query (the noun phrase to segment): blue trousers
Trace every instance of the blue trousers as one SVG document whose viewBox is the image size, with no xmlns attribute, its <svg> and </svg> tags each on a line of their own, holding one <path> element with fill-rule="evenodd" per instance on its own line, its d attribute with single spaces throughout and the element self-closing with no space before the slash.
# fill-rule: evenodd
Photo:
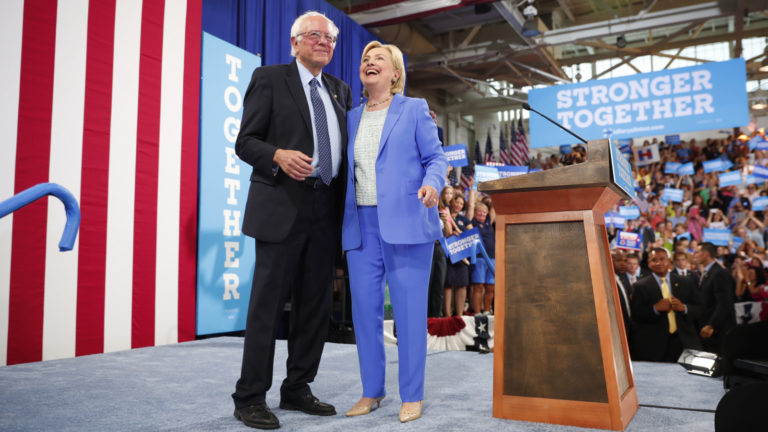
<svg viewBox="0 0 768 432">
<path fill-rule="evenodd" d="M 378 397 L 386 395 L 385 382 L 386 359 L 383 338 L 383 310 L 385 294 L 385 280 L 388 284 L 393 309 L 398 343 L 399 371 L 399 389 L 402 402 L 414 402 L 423 400 L 426 356 L 428 287 L 434 242 L 419 244 L 388 244 L 381 238 L 376 207 L 358 207 L 362 243 L 360 248 L 347 251 L 352 305 L 352 311 L 364 397 Z"/>
</svg>

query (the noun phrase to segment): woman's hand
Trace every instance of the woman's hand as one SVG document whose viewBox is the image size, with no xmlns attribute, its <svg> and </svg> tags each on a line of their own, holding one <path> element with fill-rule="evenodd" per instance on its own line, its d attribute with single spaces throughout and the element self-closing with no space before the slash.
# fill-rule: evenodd
<svg viewBox="0 0 768 432">
<path fill-rule="evenodd" d="M 433 207 L 437 204 L 438 200 L 438 194 L 435 188 L 431 186 L 426 185 L 421 187 L 418 191 L 417 196 L 427 208 Z"/>
</svg>

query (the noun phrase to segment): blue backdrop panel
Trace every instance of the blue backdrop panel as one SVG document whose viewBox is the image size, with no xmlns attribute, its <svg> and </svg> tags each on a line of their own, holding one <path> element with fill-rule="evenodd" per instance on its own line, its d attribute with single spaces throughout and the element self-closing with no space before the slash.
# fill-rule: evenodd
<svg viewBox="0 0 768 432">
<path fill-rule="evenodd" d="M 196 331 L 198 335 L 244 330 L 250 294 L 255 254 L 254 240 L 240 231 L 250 181 L 251 167 L 238 159 L 234 152 L 235 140 L 239 131 L 243 99 L 253 70 L 261 65 L 261 58 L 203 32 L 200 140 L 197 306 Z"/>
<path fill-rule="evenodd" d="M 691 131 L 744 126 L 749 123 L 746 86 L 746 74 L 745 61 L 741 58 L 722 62 L 713 62 L 695 66 L 609 79 L 535 89 L 529 91 L 529 102 L 532 107 L 553 118 L 577 134 L 589 140 L 603 138 L 607 129 L 612 129 L 614 138 L 623 138 L 656 135 L 674 134 Z M 536 148 L 575 142 L 574 138 L 535 114 L 530 116 L 531 147 Z"/>
</svg>

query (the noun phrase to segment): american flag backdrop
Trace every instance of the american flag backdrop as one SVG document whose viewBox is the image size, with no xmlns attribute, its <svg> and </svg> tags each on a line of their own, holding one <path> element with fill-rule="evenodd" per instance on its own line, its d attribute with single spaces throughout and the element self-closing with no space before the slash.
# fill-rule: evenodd
<svg viewBox="0 0 768 432">
<path fill-rule="evenodd" d="M 56 200 L 43 198 L 0 220 L 0 365 L 55 359 L 192 340 L 195 332 L 195 264 L 201 16 L 201 0 L 11 0 L 0 5 L 0 57 L 4 63 L 0 71 L 0 145 L 3 151 L 0 160 L 0 201 L 41 182 L 55 182 L 70 190 L 80 203 L 82 218 L 78 239 L 72 252 L 60 253 L 57 246 L 65 221 L 63 206 Z"/>
<path fill-rule="evenodd" d="M 511 157 L 504 135 L 503 130 L 501 130 L 500 133 L 499 157 L 499 161 L 505 165 L 511 165 Z"/>
<path fill-rule="evenodd" d="M 529 158 L 529 153 L 527 141 L 525 137 L 522 121 L 522 119 L 518 119 L 517 131 L 512 134 L 515 140 L 510 142 L 511 164 L 513 165 L 520 166 L 527 165 Z"/>
</svg>

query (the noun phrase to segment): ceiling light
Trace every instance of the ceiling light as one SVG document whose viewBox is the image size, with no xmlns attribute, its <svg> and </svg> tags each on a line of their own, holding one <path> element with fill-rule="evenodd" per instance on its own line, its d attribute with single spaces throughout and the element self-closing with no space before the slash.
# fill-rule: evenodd
<svg viewBox="0 0 768 432">
<path fill-rule="evenodd" d="M 758 100 L 757 102 L 753 104 L 751 108 L 756 110 L 760 110 L 765 109 L 767 105 L 765 100 Z"/>
<path fill-rule="evenodd" d="M 533 5 L 533 0 L 527 0 L 528 4 L 523 11 L 523 15 L 527 18 L 526 19 L 523 25 L 521 34 L 526 37 L 530 37 L 537 36 L 541 34 L 538 28 L 538 23 L 536 18 L 538 11 Z"/>
<path fill-rule="evenodd" d="M 627 44 L 627 42 L 624 35 L 619 35 L 616 40 L 616 44 L 618 48 L 625 48 Z"/>
</svg>

